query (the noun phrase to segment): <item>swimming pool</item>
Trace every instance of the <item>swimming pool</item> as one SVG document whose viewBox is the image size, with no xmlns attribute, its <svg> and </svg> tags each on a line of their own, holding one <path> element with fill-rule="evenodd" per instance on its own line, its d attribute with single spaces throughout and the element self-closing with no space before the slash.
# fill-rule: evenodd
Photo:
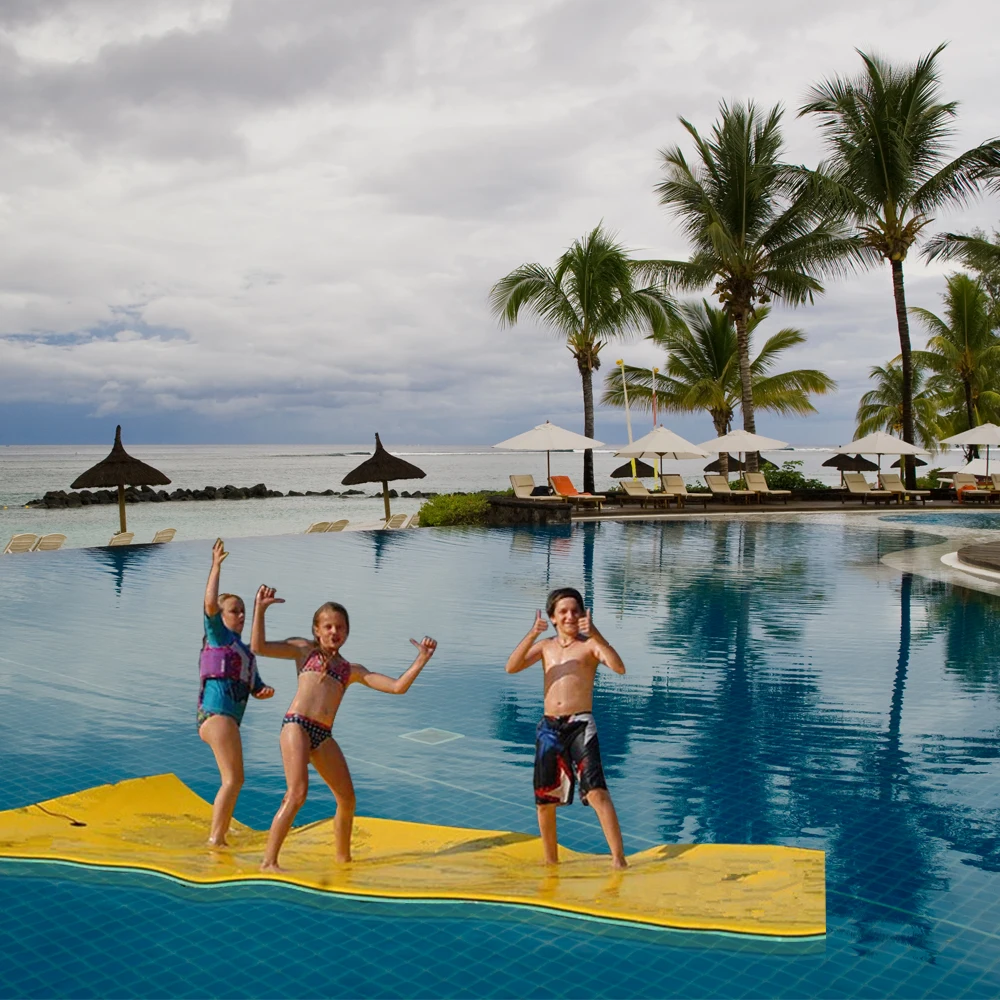
<svg viewBox="0 0 1000 1000">
<path fill-rule="evenodd" d="M 995 598 L 891 571 L 877 561 L 889 551 L 936 540 L 875 518 L 830 519 L 822 524 L 793 518 L 576 525 L 547 530 L 444 530 L 248 539 L 230 545 L 223 586 L 248 597 L 265 580 L 289 601 L 269 619 L 273 633 L 302 634 L 319 602 L 340 598 L 352 611 L 351 659 L 394 672 L 410 662 L 409 636 L 438 637 L 439 653 L 404 699 L 352 689 L 336 727 L 357 787 L 359 813 L 415 821 L 535 832 L 530 769 L 542 688 L 536 671 L 508 677 L 502 665 L 552 585 L 580 585 L 629 669 L 625 678 L 601 672 L 595 700 L 605 764 L 629 852 L 666 842 L 767 842 L 827 850 L 828 935 L 818 946 L 630 928 L 499 906 L 348 901 L 275 886 L 186 887 L 162 878 L 42 864 L 0 863 L 0 992 L 26 996 L 515 996 L 995 996 L 1000 989 L 997 700 L 1000 678 L 995 648 Z M 196 660 L 208 544 L 176 543 L 163 547 L 66 551 L 0 559 L 1 809 L 128 777 L 171 771 L 208 799 L 218 786 L 212 755 L 195 733 Z M 236 817 L 259 829 L 267 826 L 283 791 L 276 733 L 294 686 L 289 663 L 264 660 L 261 674 L 279 690 L 273 701 L 250 704 L 243 729 L 248 774 Z M 603 851 L 603 839 L 591 811 L 575 806 L 560 812 L 560 840 L 573 849 Z M 428 747 L 399 737 L 427 726 L 462 734 L 459 740 Z M 330 815 L 332 798 L 315 785 L 299 823 Z"/>
<path fill-rule="evenodd" d="M 937 526 L 978 530 L 987 529 L 1000 531 L 1000 510 L 979 510 L 962 511 L 943 511 L 885 515 L 881 519 L 890 522 L 907 522 L 917 527 L 924 526 Z"/>
</svg>

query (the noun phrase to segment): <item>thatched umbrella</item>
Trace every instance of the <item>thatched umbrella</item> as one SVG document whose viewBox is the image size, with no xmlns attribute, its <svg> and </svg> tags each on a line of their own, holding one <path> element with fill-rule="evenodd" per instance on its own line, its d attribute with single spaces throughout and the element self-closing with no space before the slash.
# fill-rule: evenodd
<svg viewBox="0 0 1000 1000">
<path fill-rule="evenodd" d="M 737 471 L 741 472 L 745 471 L 745 463 L 736 458 L 732 454 L 728 454 L 728 469 L 731 471 Z M 712 462 L 705 466 L 703 472 L 717 473 L 721 472 L 721 464 L 718 458 Z M 759 466 L 761 471 L 777 469 L 777 465 L 761 456 Z"/>
<path fill-rule="evenodd" d="M 401 479 L 424 478 L 426 474 L 416 466 L 387 452 L 382 445 L 378 433 L 375 434 L 376 445 L 374 454 L 368 459 L 346 475 L 342 480 L 342 485 L 350 486 L 372 482 L 382 482 L 384 506 L 386 521 L 391 516 L 388 492 L 388 482 Z"/>
<path fill-rule="evenodd" d="M 151 466 L 128 455 L 123 448 L 121 441 L 121 428 L 118 424 L 112 450 L 106 458 L 79 476 L 72 484 L 71 489 L 85 489 L 117 487 L 120 518 L 120 532 L 126 532 L 126 521 L 124 489 L 126 485 L 143 486 L 166 485 L 171 482 L 165 475 Z"/>
<path fill-rule="evenodd" d="M 633 461 L 634 463 L 634 478 L 647 478 L 655 476 L 654 468 L 640 459 L 635 459 L 627 462 L 620 466 L 610 473 L 610 478 L 615 479 L 626 477 L 633 477 Z"/>
<path fill-rule="evenodd" d="M 878 471 L 879 466 L 859 454 L 852 456 L 845 454 L 837 454 L 823 463 L 823 467 L 829 467 L 836 468 L 841 474 L 841 486 L 844 486 L 843 472 L 848 471 L 857 472 Z"/>
<path fill-rule="evenodd" d="M 915 467 L 925 466 L 929 463 L 921 459 L 914 457 L 912 460 Z M 891 468 L 901 468 L 902 459 L 897 459 L 893 464 L 892 462 Z"/>
</svg>

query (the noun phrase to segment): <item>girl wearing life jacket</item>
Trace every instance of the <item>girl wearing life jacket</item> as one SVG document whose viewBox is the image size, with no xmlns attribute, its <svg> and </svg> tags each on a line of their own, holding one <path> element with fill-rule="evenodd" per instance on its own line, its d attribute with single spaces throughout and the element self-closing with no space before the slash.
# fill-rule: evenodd
<svg viewBox="0 0 1000 1000">
<path fill-rule="evenodd" d="M 222 783 L 214 801 L 212 821 L 208 844 L 224 847 L 238 796 L 244 780 L 242 747 L 239 727 L 250 695 L 260 699 L 271 698 L 275 693 L 273 688 L 264 684 L 256 668 L 256 658 L 240 637 L 245 621 L 245 607 L 241 598 L 232 594 L 219 594 L 221 564 L 228 555 L 221 539 L 217 539 L 212 549 L 212 563 L 206 587 L 204 603 L 204 637 L 200 660 L 200 687 L 197 716 L 199 737 L 213 749 Z"/>
<path fill-rule="evenodd" d="M 355 793 L 345 757 L 330 730 L 349 685 L 355 682 L 384 693 L 404 694 L 436 651 L 437 641 L 425 636 L 421 642 L 409 640 L 419 650 L 413 663 L 397 679 L 345 660 L 340 651 L 349 634 L 349 617 L 344 605 L 327 601 L 313 614 L 312 639 L 295 637 L 280 641 L 268 641 L 265 629 L 265 611 L 271 605 L 282 602 L 273 589 L 262 585 L 256 595 L 251 647 L 258 655 L 294 660 L 298 677 L 297 692 L 282 723 L 280 746 L 288 789 L 271 825 L 262 870 L 268 872 L 282 872 L 278 864 L 279 851 L 307 794 L 310 762 L 333 792 L 337 805 L 334 821 L 334 853 L 336 862 L 351 862 L 351 837 L 355 808 Z"/>
</svg>

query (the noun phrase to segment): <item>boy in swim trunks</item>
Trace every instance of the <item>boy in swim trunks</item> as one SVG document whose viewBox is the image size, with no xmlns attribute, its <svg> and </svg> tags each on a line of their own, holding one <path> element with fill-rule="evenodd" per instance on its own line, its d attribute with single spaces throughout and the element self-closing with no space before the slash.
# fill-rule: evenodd
<svg viewBox="0 0 1000 1000">
<path fill-rule="evenodd" d="M 610 849 L 614 869 L 627 868 L 618 818 L 606 785 L 600 755 L 596 726 L 592 712 L 594 681 L 598 665 L 602 663 L 619 675 L 627 672 L 620 656 L 595 627 L 578 591 L 572 588 L 560 588 L 549 593 L 545 612 L 557 631 L 554 637 L 535 642 L 549 628 L 540 610 L 530 631 L 511 654 L 505 668 L 508 673 L 517 673 L 541 660 L 544 674 L 544 715 L 537 728 L 534 783 L 536 805 L 545 864 L 558 864 L 556 807 L 572 803 L 575 783 L 579 780 L 581 801 L 595 809 Z"/>
</svg>

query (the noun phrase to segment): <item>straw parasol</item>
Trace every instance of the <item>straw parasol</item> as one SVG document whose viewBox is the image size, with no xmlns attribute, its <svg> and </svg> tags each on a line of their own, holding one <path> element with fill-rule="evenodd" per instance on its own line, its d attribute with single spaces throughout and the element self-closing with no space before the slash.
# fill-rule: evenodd
<svg viewBox="0 0 1000 1000">
<path fill-rule="evenodd" d="M 719 453 L 736 451 L 741 457 L 749 452 L 773 451 L 787 448 L 787 442 L 774 439 L 741 429 L 737 429 L 715 439 L 701 443 L 700 447 L 711 452 Z"/>
<path fill-rule="evenodd" d="M 639 459 L 634 459 L 625 463 L 614 470 L 610 474 L 610 478 L 617 479 L 625 477 L 644 478 L 648 478 L 655 475 L 653 467 Z M 633 473 L 633 462 L 634 464 L 634 476 Z"/>
<path fill-rule="evenodd" d="M 132 457 L 124 450 L 121 440 L 121 426 L 117 425 L 113 449 L 106 458 L 79 476 L 71 485 L 71 489 L 85 489 L 117 487 L 120 518 L 120 532 L 126 532 L 126 522 L 124 489 L 126 485 L 141 486 L 168 485 L 171 481 L 162 472 L 143 462 Z"/>
<path fill-rule="evenodd" d="M 854 457 L 847 454 L 837 454 L 823 463 L 823 467 L 831 467 L 837 469 L 841 474 L 841 487 L 845 486 L 843 472 L 848 471 L 856 472 L 877 471 L 879 466 L 857 453 Z"/>
<path fill-rule="evenodd" d="M 921 459 L 913 457 L 913 463 L 915 467 L 925 466 L 929 463 Z M 891 468 L 901 468 L 902 460 L 898 459 L 892 463 Z"/>
<path fill-rule="evenodd" d="M 551 478 L 551 464 L 550 455 L 551 451 L 586 450 L 601 446 L 602 442 L 568 430 L 546 421 L 530 430 L 494 445 L 494 448 L 509 450 L 534 451 L 545 451 L 547 456 L 547 478 Z"/>
<path fill-rule="evenodd" d="M 374 454 L 346 475 L 342 480 L 342 485 L 350 486 L 372 482 L 382 483 L 385 515 L 387 521 L 391 516 L 387 482 L 402 479 L 424 478 L 426 473 L 414 465 L 387 452 L 381 443 L 379 433 L 375 434 L 376 445 Z"/>
<path fill-rule="evenodd" d="M 737 471 L 741 472 L 745 471 L 745 463 L 730 454 L 728 456 L 728 467 L 730 471 Z M 717 458 L 703 468 L 703 472 L 717 473 L 721 472 L 721 461 Z M 761 458 L 760 465 L 761 470 L 769 469 L 774 470 L 778 468 L 776 464 L 765 458 Z"/>
</svg>

